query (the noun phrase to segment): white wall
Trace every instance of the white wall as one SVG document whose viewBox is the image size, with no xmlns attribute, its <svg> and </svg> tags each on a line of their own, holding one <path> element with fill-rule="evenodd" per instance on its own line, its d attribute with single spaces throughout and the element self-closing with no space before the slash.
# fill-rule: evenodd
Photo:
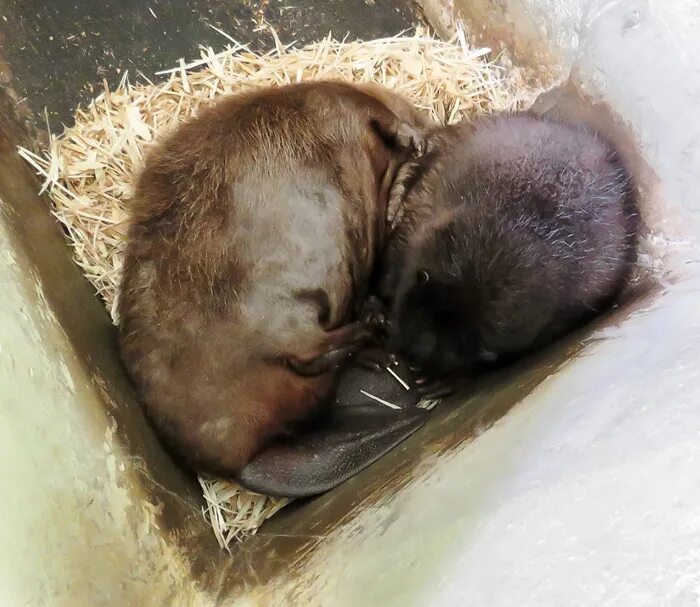
<svg viewBox="0 0 700 607">
<path fill-rule="evenodd" d="M 115 434 L 116 424 L 101 398 L 94 378 L 88 377 L 48 307 L 30 265 L 12 245 L 0 221 L 0 417 L 0 604 L 4 607 L 50 605 L 54 607 L 96 607 L 103 605 L 144 606 L 181 605 L 197 606 L 199 598 L 187 564 L 171 540 L 158 525 L 161 505 L 144 491 L 143 463 L 127 455 Z"/>
<path fill-rule="evenodd" d="M 556 59 L 558 77 L 620 113 L 650 170 L 643 180 L 645 215 L 653 231 L 646 243 L 666 270 L 662 292 L 618 325 L 599 331 L 594 345 L 551 377 L 492 428 L 446 460 L 429 464 L 427 473 L 398 494 L 366 512 L 329 541 L 308 566 L 297 604 L 344 606 L 605 607 L 697 607 L 700 603 L 700 278 L 697 221 L 700 217 L 700 3 L 696 0 L 641 0 L 609 1 L 543 0 L 479 1 L 435 2 L 448 14 L 455 3 L 468 16 L 490 20 L 491 35 L 540 37 L 520 46 L 547 50 L 536 56 Z"/>
</svg>

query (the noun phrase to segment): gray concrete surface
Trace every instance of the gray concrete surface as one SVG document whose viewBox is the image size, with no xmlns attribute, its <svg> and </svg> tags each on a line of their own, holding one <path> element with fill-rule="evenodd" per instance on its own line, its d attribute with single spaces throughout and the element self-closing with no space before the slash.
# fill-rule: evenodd
<svg viewBox="0 0 700 607">
<path fill-rule="evenodd" d="M 600 325 L 586 346 L 480 436 L 440 458 L 425 457 L 413 480 L 394 495 L 387 495 L 330 538 L 316 554 L 292 593 L 298 605 L 369 606 L 517 606 L 694 607 L 700 604 L 700 352 L 700 250 L 698 243 L 700 179 L 700 116 L 696 109 L 700 83 L 700 39 L 697 35 L 700 5 L 697 1 L 630 0 L 624 1 L 543 0 L 433 2 L 426 10 L 446 30 L 462 22 L 480 27 L 468 30 L 475 39 L 509 49 L 515 64 L 528 70 L 532 83 L 555 88 L 536 103 L 538 110 L 589 120 L 622 145 L 642 188 L 643 214 L 649 228 L 642 259 L 662 276 L 660 287 Z M 500 388 L 496 384 L 462 405 L 473 406 Z"/>
<path fill-rule="evenodd" d="M 152 495 L 143 477 L 145 462 L 131 457 L 119 439 L 118 426 L 96 383 L 99 378 L 89 376 L 64 335 L 25 259 L 11 245 L 6 229 L 0 222 L 0 285 L 4 297 L 0 309 L 0 482 L 3 488 L 0 506 L 0 602 L 3 606 L 40 605 L 83 607 L 103 605 L 155 606 L 186 604 L 200 596 L 186 558 L 158 529 L 164 503 Z"/>
<path fill-rule="evenodd" d="M 700 346 L 698 244 L 699 115 L 694 107 L 700 81 L 697 25 L 700 9 L 696 1 L 457 0 L 440 5 L 446 28 L 462 19 L 484 27 L 472 35 L 504 46 L 538 85 L 564 86 L 541 97 L 540 110 L 582 116 L 598 124 L 623 145 L 644 191 L 644 216 L 651 230 L 645 241 L 645 261 L 665 269 L 660 289 L 579 334 L 512 370 L 475 386 L 466 401 L 441 405 L 432 423 L 391 454 L 335 491 L 283 512 L 230 556 L 210 550 L 190 487 L 159 449 L 120 383 L 104 322 L 71 271 L 37 199 L 32 199 L 8 153 L 19 135 L 0 115 L 0 280 L 4 288 L 0 319 L 0 477 L 6 490 L 0 500 L 0 605 L 198 605 L 449 606 L 697 606 L 700 601 L 700 412 Z"/>
<path fill-rule="evenodd" d="M 103 77 L 114 83 L 122 70 L 136 66 L 148 73 L 196 53 L 198 43 L 224 44 L 224 38 L 206 26 L 212 22 L 253 45 L 270 44 L 270 34 L 255 31 L 263 20 L 271 22 L 285 39 L 311 40 L 333 30 L 340 35 L 392 35 L 411 25 L 416 17 L 408 0 L 389 1 L 375 8 L 363 1 L 314 3 L 177 1 L 173 2 L 24 2 L 0 0 L 0 283 L 4 287 L 0 315 L 0 476 L 5 488 L 0 493 L 0 605 L 94 606 L 99 605 L 219 605 L 224 597 L 238 596 L 241 587 L 264 583 L 271 575 L 292 571 L 317 542 L 316 533 L 287 527 L 285 534 L 255 538 L 228 554 L 220 550 L 201 514 L 202 496 L 194 476 L 179 469 L 161 447 L 133 396 L 118 359 L 113 327 L 101 305 L 73 262 L 45 197 L 37 197 L 38 183 L 16 153 L 17 144 L 33 146 L 34 126 L 43 124 L 42 110 L 46 104 L 50 117 L 64 119 Z M 328 526 L 334 526 L 356 503 L 349 500 L 320 507 Z"/>
<path fill-rule="evenodd" d="M 85 0 L 0 0 L 0 85 L 11 86 L 42 123 L 45 107 L 53 124 L 68 122 L 78 102 L 88 102 L 101 88 L 103 79 L 116 86 L 125 70 L 135 79 L 140 71 L 151 79 L 156 71 L 172 67 L 181 58 L 198 58 L 200 44 L 220 49 L 229 41 L 209 26 L 215 26 L 241 42 L 257 49 L 268 49 L 274 46 L 272 35 L 259 27 L 266 22 L 274 27 L 283 41 L 304 43 L 319 39 L 331 31 L 339 38 L 346 36 L 369 39 L 397 33 L 416 24 L 419 20 L 412 0 L 382 0 L 377 2 L 362 0 Z"/>
</svg>

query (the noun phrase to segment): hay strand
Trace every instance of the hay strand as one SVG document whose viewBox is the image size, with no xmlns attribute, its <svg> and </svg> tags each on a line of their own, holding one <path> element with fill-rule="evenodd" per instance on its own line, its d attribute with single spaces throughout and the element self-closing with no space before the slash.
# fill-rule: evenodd
<svg viewBox="0 0 700 607">
<path fill-rule="evenodd" d="M 144 77 L 142 83 L 132 84 L 126 72 L 113 90 L 104 81 L 104 89 L 87 107 L 76 110 L 75 123 L 60 135 L 51 135 L 48 148 L 40 154 L 21 147 L 18 152 L 42 179 L 41 192 L 47 191 L 52 201 L 52 210 L 65 229 L 77 263 L 102 299 L 116 324 L 118 320 L 115 307 L 129 217 L 128 202 L 142 162 L 145 147 L 217 97 L 257 87 L 318 79 L 339 79 L 357 82 L 378 82 L 406 96 L 438 122 L 449 123 L 488 112 L 513 109 L 524 103 L 515 75 L 486 60 L 488 49 L 470 49 L 463 35 L 452 41 L 442 41 L 419 29 L 415 34 L 368 41 L 337 41 L 330 35 L 318 42 L 301 48 L 283 44 L 273 31 L 275 48 L 259 55 L 218 29 L 231 43 L 221 52 L 200 46 L 200 59 L 156 73 L 167 80 L 154 83 Z M 203 510 L 222 548 L 255 532 L 260 525 L 289 501 L 252 494 L 234 483 L 205 477 L 200 479 L 206 505 Z M 435 403 L 425 403 L 427 409 Z"/>
</svg>

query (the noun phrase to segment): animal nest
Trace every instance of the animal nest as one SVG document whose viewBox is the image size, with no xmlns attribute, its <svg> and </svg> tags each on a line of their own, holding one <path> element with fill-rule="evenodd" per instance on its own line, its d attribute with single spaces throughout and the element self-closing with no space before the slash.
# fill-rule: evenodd
<svg viewBox="0 0 700 607">
<path fill-rule="evenodd" d="M 129 219 L 129 199 L 148 144 L 198 111 L 199 107 L 222 95 L 269 85 L 278 85 L 305 80 L 331 79 L 380 83 L 404 95 L 438 122 L 449 123 L 485 113 L 513 109 L 526 103 L 516 73 L 487 60 L 488 49 L 471 49 L 462 33 L 447 43 L 420 29 L 415 34 L 368 41 L 341 42 L 329 37 L 302 48 L 281 44 L 273 30 L 275 49 L 259 55 L 230 39 L 233 44 L 217 54 L 209 47 L 201 47 L 201 59 L 157 74 L 163 81 L 131 83 L 126 72 L 116 89 L 107 88 L 86 107 L 75 111 L 75 124 L 59 135 L 51 135 L 48 149 L 39 154 L 20 147 L 19 153 L 44 179 L 41 191 L 49 194 L 54 214 L 64 227 L 76 261 L 105 304 L 116 325 L 119 321 L 115 306 Z M 206 504 L 204 513 L 222 547 L 251 533 L 289 501 L 254 494 L 230 481 L 200 477 Z"/>
</svg>

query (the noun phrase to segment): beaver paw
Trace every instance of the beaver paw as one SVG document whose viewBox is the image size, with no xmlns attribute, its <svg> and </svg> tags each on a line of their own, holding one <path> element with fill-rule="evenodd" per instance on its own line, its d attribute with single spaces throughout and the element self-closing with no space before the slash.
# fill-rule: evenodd
<svg viewBox="0 0 700 607">
<path fill-rule="evenodd" d="M 424 156 L 427 150 L 427 144 L 425 135 L 416 128 L 406 123 L 402 123 L 398 128 L 397 133 L 397 144 L 401 147 L 412 152 L 412 156 L 415 158 L 420 158 Z"/>
</svg>

